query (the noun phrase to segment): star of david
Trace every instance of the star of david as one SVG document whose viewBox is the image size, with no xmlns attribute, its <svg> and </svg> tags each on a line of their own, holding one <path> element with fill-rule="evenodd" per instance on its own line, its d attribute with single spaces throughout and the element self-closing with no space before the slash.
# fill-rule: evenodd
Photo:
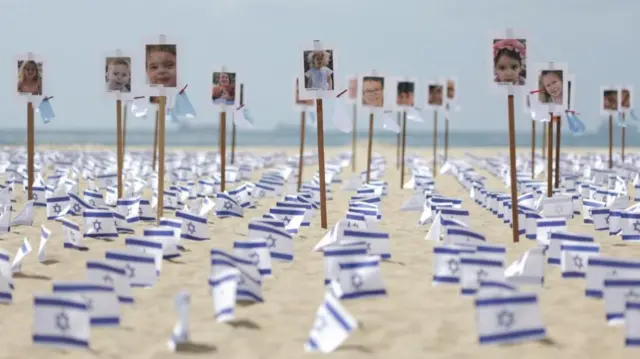
<svg viewBox="0 0 640 359">
<path fill-rule="evenodd" d="M 33 200 L 37 200 L 38 198 L 38 194 L 36 193 L 34 193 L 32 194 Z"/>
<path fill-rule="evenodd" d="M 321 332 L 326 328 L 328 324 L 326 318 L 323 316 L 322 315 L 318 315 L 316 318 L 316 319 L 313 326 L 313 330 L 317 332 Z"/>
<path fill-rule="evenodd" d="M 108 285 L 113 285 L 113 279 L 110 275 L 106 274 L 102 277 L 103 282 Z"/>
<path fill-rule="evenodd" d="M 257 265 L 259 262 L 259 255 L 255 252 L 251 252 L 251 254 L 249 256 L 253 264 Z"/>
<path fill-rule="evenodd" d="M 138 214 L 141 218 L 143 214 L 143 210 L 142 207 L 139 207 L 138 210 Z"/>
<path fill-rule="evenodd" d="M 610 272 L 610 276 L 615 277 L 617 277 L 618 273 L 616 269 L 614 269 Z"/>
<path fill-rule="evenodd" d="M 87 307 L 89 311 L 93 310 L 93 299 L 90 297 L 86 296 L 82 296 L 83 298 L 86 302 Z"/>
<path fill-rule="evenodd" d="M 54 204 L 53 207 L 53 211 L 57 214 L 59 214 L 61 212 L 61 208 L 59 204 Z"/>
<path fill-rule="evenodd" d="M 113 185 L 112 184 L 112 180 L 111 179 L 107 179 L 106 181 L 106 185 L 109 186 Z"/>
<path fill-rule="evenodd" d="M 607 225 L 611 224 L 610 223 L 610 215 L 606 215 L 604 218 Z"/>
<path fill-rule="evenodd" d="M 367 251 L 371 251 L 371 246 L 372 246 L 370 241 L 366 241 L 365 244 Z"/>
<path fill-rule="evenodd" d="M 357 222 L 353 222 L 349 221 L 348 224 L 348 228 L 359 228 L 358 224 Z"/>
<path fill-rule="evenodd" d="M 91 205 L 95 207 L 96 205 L 96 203 L 94 199 L 90 199 L 89 202 Z"/>
<path fill-rule="evenodd" d="M 272 235 L 268 235 L 265 239 L 266 239 L 268 247 L 269 248 L 273 248 L 277 245 L 275 245 L 276 240 Z"/>
<path fill-rule="evenodd" d="M 95 231 L 98 232 L 102 229 L 102 225 L 101 221 L 100 221 L 96 219 L 92 224 Z"/>
<path fill-rule="evenodd" d="M 241 197 L 240 195 L 236 195 L 235 198 L 237 203 L 240 203 L 241 201 Z"/>
<path fill-rule="evenodd" d="M 633 230 L 639 233 L 640 233 L 640 221 L 638 220 L 637 220 L 631 225 L 633 226 Z"/>
<path fill-rule="evenodd" d="M 578 269 L 582 269 L 584 266 L 583 259 L 581 256 L 577 255 L 576 254 L 573 258 L 573 262 L 575 267 Z"/>
<path fill-rule="evenodd" d="M 77 203 L 75 203 L 73 207 L 73 211 L 77 214 L 80 213 L 81 209 L 80 205 Z"/>
<path fill-rule="evenodd" d="M 512 312 L 505 310 L 503 310 L 498 313 L 497 317 L 498 325 L 507 329 L 514 325 L 515 321 L 515 316 Z"/>
<path fill-rule="evenodd" d="M 125 267 L 125 270 L 127 274 L 128 278 L 132 278 L 135 277 L 135 266 L 134 268 L 131 264 L 127 263 Z"/>
<path fill-rule="evenodd" d="M 481 268 L 476 272 L 477 276 L 477 282 L 479 286 L 481 282 L 488 277 L 488 273 L 483 269 Z"/>
<path fill-rule="evenodd" d="M 561 214 L 563 211 L 563 206 L 561 205 L 556 205 L 554 209 L 556 214 Z"/>
<path fill-rule="evenodd" d="M 260 190 L 258 194 L 259 194 L 259 197 L 265 197 L 266 194 L 264 190 Z"/>
<path fill-rule="evenodd" d="M 63 310 L 55 316 L 55 324 L 56 328 L 57 328 L 64 333 L 65 332 L 70 329 L 70 321 L 69 317 L 64 310 Z"/>
<path fill-rule="evenodd" d="M 640 299 L 640 293 L 635 292 L 632 288 L 630 291 L 625 294 L 625 298 L 628 300 L 636 300 Z"/>
<path fill-rule="evenodd" d="M 351 283 L 353 287 L 356 291 L 360 290 L 364 283 L 363 278 L 357 273 L 353 273 L 351 276 Z"/>
<path fill-rule="evenodd" d="M 223 203 L 223 207 L 226 211 L 230 211 L 232 208 L 232 203 L 229 201 L 225 201 L 224 205 Z"/>
<path fill-rule="evenodd" d="M 245 280 L 244 275 L 240 274 L 238 278 L 237 285 L 243 285 L 245 284 Z"/>
<path fill-rule="evenodd" d="M 453 275 L 457 274 L 459 270 L 459 262 L 457 261 L 453 258 L 452 258 L 447 261 L 447 265 L 450 272 Z"/>
<path fill-rule="evenodd" d="M 68 232 L 69 234 L 69 238 L 72 243 L 76 243 L 75 232 L 73 230 L 69 230 Z"/>
<path fill-rule="evenodd" d="M 128 217 L 130 216 L 132 212 L 132 209 L 129 205 L 127 208 L 127 212 L 126 216 Z"/>
<path fill-rule="evenodd" d="M 284 221 L 286 227 L 290 222 L 290 218 L 288 216 L 284 216 L 286 217 L 283 217 L 283 221 Z"/>
<path fill-rule="evenodd" d="M 195 226 L 193 222 L 188 222 L 187 227 L 187 232 L 188 230 L 189 234 L 194 235 L 194 234 L 196 230 Z"/>
</svg>

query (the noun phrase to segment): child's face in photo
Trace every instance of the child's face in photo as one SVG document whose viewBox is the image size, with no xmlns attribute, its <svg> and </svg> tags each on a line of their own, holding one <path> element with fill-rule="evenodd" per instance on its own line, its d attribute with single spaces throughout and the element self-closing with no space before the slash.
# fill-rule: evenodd
<svg viewBox="0 0 640 359">
<path fill-rule="evenodd" d="M 429 89 L 429 96 L 428 103 L 432 105 L 442 105 L 443 101 L 443 87 L 441 86 L 430 86 Z"/>
<path fill-rule="evenodd" d="M 455 85 L 453 81 L 448 81 L 447 86 L 447 98 L 450 99 L 454 99 L 455 97 Z"/>
<path fill-rule="evenodd" d="M 230 78 L 228 74 L 226 73 L 220 73 L 218 79 L 219 85 L 226 86 L 230 84 Z"/>
<path fill-rule="evenodd" d="M 363 83 L 363 104 L 371 106 L 382 107 L 383 103 L 383 86 L 381 82 L 373 80 L 364 80 Z"/>
<path fill-rule="evenodd" d="M 409 106 L 413 106 L 414 102 L 414 93 L 412 92 L 399 92 L 397 96 L 397 105 Z"/>
<path fill-rule="evenodd" d="M 114 89 L 118 89 L 123 88 L 129 83 L 130 79 L 130 73 L 128 65 L 111 63 L 107 69 L 107 81 L 109 88 Z"/>
<path fill-rule="evenodd" d="M 27 80 L 35 80 L 37 75 L 37 67 L 36 63 L 32 61 L 28 61 L 25 66 L 24 69 L 24 78 Z"/>
<path fill-rule="evenodd" d="M 500 82 L 517 83 L 519 79 L 519 75 L 522 69 L 520 61 L 516 59 L 501 54 L 497 61 L 495 66 L 495 70 L 497 77 Z"/>
<path fill-rule="evenodd" d="M 624 89 L 622 90 L 621 91 L 621 107 L 624 108 L 630 108 L 630 92 L 628 89 Z"/>
<path fill-rule="evenodd" d="M 163 85 L 166 87 L 176 87 L 176 75 L 177 71 L 176 60 L 176 56 L 169 52 L 161 51 L 150 51 L 147 55 L 147 73 L 150 83 L 154 85 Z"/>
<path fill-rule="evenodd" d="M 616 91 L 606 91 L 604 95 L 604 105 L 605 109 L 610 110 L 617 110 L 618 104 L 618 95 Z"/>
<path fill-rule="evenodd" d="M 553 73 L 548 73 L 543 76 L 542 82 L 544 89 L 552 98 L 557 99 L 562 98 L 563 92 L 563 82 L 557 74 L 552 72 Z"/>
<path fill-rule="evenodd" d="M 324 60 L 324 56 L 323 53 L 319 52 L 314 52 L 312 58 L 312 66 L 317 69 L 319 69 L 323 67 Z"/>
</svg>

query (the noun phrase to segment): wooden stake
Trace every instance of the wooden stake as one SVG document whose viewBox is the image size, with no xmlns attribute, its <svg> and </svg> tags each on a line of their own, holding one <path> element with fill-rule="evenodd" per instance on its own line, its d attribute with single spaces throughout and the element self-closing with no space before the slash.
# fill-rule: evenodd
<svg viewBox="0 0 640 359">
<path fill-rule="evenodd" d="M 400 181 L 400 187 L 402 190 L 404 185 L 405 165 L 406 142 L 406 126 L 407 116 L 406 112 L 403 112 L 402 127 L 402 143 L 401 158 Z"/>
<path fill-rule="evenodd" d="M 536 139 L 536 122 L 532 117 L 531 143 L 531 177 L 533 181 L 535 178 L 535 161 Z"/>
<path fill-rule="evenodd" d="M 546 157 L 546 147 L 547 133 L 548 127 L 543 125 L 543 132 L 542 136 L 541 149 L 542 159 L 545 159 Z"/>
<path fill-rule="evenodd" d="M 508 97 L 508 116 L 509 138 L 510 167 L 511 201 L 511 218 L 513 242 L 515 243 L 519 242 L 519 228 L 518 205 L 517 199 L 518 195 L 517 190 L 516 163 L 516 153 L 515 130 L 515 120 L 514 97 L 511 93 Z"/>
<path fill-rule="evenodd" d="M 437 145 L 438 123 L 438 114 L 437 110 L 434 110 L 433 141 L 433 178 L 435 179 L 437 176 Z"/>
<path fill-rule="evenodd" d="M 160 223 L 160 220 L 163 215 L 164 188 L 165 166 L 165 129 L 166 107 L 166 96 L 158 96 L 159 101 L 158 108 L 157 119 L 158 151 L 158 192 L 157 215 L 157 222 Z"/>
<path fill-rule="evenodd" d="M 220 184 L 220 188 L 221 192 L 225 192 L 226 182 L 226 110 L 224 107 L 220 113 L 220 125 L 219 134 L 220 138 L 219 147 L 221 164 L 220 169 L 221 175 Z"/>
<path fill-rule="evenodd" d="M 357 139 L 357 106 L 354 102 L 352 110 L 353 112 L 352 120 L 353 118 L 352 139 L 352 163 L 351 161 L 352 167 L 352 172 L 355 172 L 357 167 L 356 162 Z"/>
<path fill-rule="evenodd" d="M 613 115 L 610 115 L 609 118 L 609 159 L 608 168 L 612 170 L 613 164 Z"/>
<path fill-rule="evenodd" d="M 119 98 L 116 102 L 117 124 L 117 174 L 118 178 L 117 183 L 117 193 L 118 199 L 122 198 L 123 170 L 123 141 L 122 106 L 122 102 Z"/>
<path fill-rule="evenodd" d="M 159 111 L 160 113 L 159 107 L 155 115 L 154 135 L 153 148 L 153 168 L 155 171 L 156 167 L 157 159 L 158 141 L 158 137 L 159 117 Z"/>
<path fill-rule="evenodd" d="M 321 213 L 321 226 L 324 230 L 328 228 L 327 219 L 326 187 L 324 149 L 324 136 L 323 113 L 323 101 L 321 97 L 316 100 L 317 124 L 317 140 L 319 163 L 320 191 Z"/>
<path fill-rule="evenodd" d="M 306 136 L 305 132 L 306 122 L 306 111 L 302 110 L 300 113 L 300 138 L 299 153 L 298 168 L 297 191 L 300 191 L 302 183 L 304 160 L 305 136 Z"/>
<path fill-rule="evenodd" d="M 445 132 L 444 137 L 444 161 L 446 162 L 448 158 L 448 154 L 449 136 L 449 121 L 447 117 L 445 117 Z"/>
<path fill-rule="evenodd" d="M 547 196 L 552 198 L 553 190 L 553 119 L 554 117 L 552 113 L 550 113 L 550 120 L 548 124 L 548 144 L 547 151 L 548 149 L 547 156 Z"/>
<path fill-rule="evenodd" d="M 374 114 L 370 112 L 369 123 L 368 144 L 367 162 L 366 173 L 366 183 L 370 183 L 370 176 L 372 157 L 372 143 L 374 128 L 373 130 L 374 120 Z"/>
<path fill-rule="evenodd" d="M 35 137 L 34 130 L 34 109 L 33 105 L 30 100 L 27 104 L 27 162 L 28 184 L 28 200 L 33 200 L 33 187 L 35 178 L 34 171 L 35 152 L 34 137 Z"/>
<path fill-rule="evenodd" d="M 123 157 L 126 156 L 126 139 L 127 129 L 128 109 L 128 105 L 126 104 L 124 105 L 123 118 L 123 130 L 122 134 L 123 142 L 122 147 L 123 145 Z"/>
<path fill-rule="evenodd" d="M 626 135 L 626 127 L 623 126 L 621 129 L 621 159 L 624 164 L 625 157 L 625 153 Z M 626 125 L 626 123 L 625 112 L 622 112 L 622 120 L 624 125 Z"/>
<path fill-rule="evenodd" d="M 401 133 L 399 132 L 396 137 L 397 142 L 396 147 L 396 168 L 399 169 L 400 167 L 400 163 L 401 143 Z M 399 111 L 397 114 L 397 124 L 400 128 L 401 124 L 401 114 Z"/>
<path fill-rule="evenodd" d="M 556 132 L 555 155 L 555 188 L 559 188 L 560 184 L 560 160 L 561 138 L 561 116 L 556 116 L 555 121 L 556 119 Z"/>
<path fill-rule="evenodd" d="M 235 120 L 232 125 L 232 129 L 231 148 L 231 164 L 234 165 L 235 163 L 235 159 L 236 137 L 236 127 Z M 243 92 L 244 85 L 240 83 L 240 87 L 239 104 L 241 108 L 244 105 Z"/>
</svg>

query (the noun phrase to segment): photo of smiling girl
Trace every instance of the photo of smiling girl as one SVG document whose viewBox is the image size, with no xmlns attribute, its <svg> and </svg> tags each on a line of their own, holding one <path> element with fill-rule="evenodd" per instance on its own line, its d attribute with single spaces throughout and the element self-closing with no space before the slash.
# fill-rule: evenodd
<svg viewBox="0 0 640 359">
<path fill-rule="evenodd" d="M 107 91 L 127 93 L 131 92 L 131 58 L 127 57 L 107 57 L 105 61 L 105 83 Z"/>
<path fill-rule="evenodd" d="M 544 70 L 540 72 L 538 80 L 539 91 L 538 96 L 539 102 L 543 104 L 551 104 L 564 105 L 563 87 L 564 85 L 563 78 L 563 70 Z"/>
<path fill-rule="evenodd" d="M 19 60 L 17 64 L 18 70 L 18 75 L 17 92 L 23 94 L 42 95 L 42 69 L 43 63 L 30 60 Z"/>
<path fill-rule="evenodd" d="M 175 88 L 177 85 L 177 45 L 154 44 L 156 45 L 146 45 L 146 58 L 145 65 L 147 77 L 147 83 L 150 85 L 162 85 L 165 87 Z"/>
</svg>

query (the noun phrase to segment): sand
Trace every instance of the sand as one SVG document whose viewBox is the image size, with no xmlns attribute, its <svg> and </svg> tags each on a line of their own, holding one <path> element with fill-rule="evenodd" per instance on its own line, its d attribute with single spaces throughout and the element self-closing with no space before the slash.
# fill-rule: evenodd
<svg viewBox="0 0 640 359">
<path fill-rule="evenodd" d="M 320 227 L 320 214 L 295 240 L 295 261 L 291 264 L 274 263 L 274 277 L 263 284 L 265 303 L 236 309 L 241 325 L 232 326 L 215 322 L 207 283 L 209 248 L 231 249 L 233 241 L 246 235 L 246 219 L 216 219 L 210 225 L 212 236 L 211 241 L 186 243 L 188 250 L 176 263 L 164 262 L 158 283 L 151 289 L 134 289 L 136 305 L 123 307 L 121 328 L 92 329 L 90 352 L 79 350 L 61 351 L 32 345 L 31 336 L 33 295 L 51 292 L 51 280 L 84 280 L 86 259 L 103 259 L 105 249 L 123 247 L 123 234 L 115 243 L 86 239 L 90 252 L 63 250 L 61 224 L 45 220 L 44 209 L 38 208 L 33 227 L 16 227 L 10 234 L 0 236 L 0 247 L 14 254 L 26 236 L 35 249 L 23 263 L 24 278 L 16 278 L 13 304 L 0 307 L 0 358 L 123 358 L 134 359 L 199 357 L 232 359 L 239 358 L 287 359 L 308 357 L 303 347 L 323 295 L 322 254 L 310 251 L 326 231 Z M 623 327 L 607 327 L 603 302 L 584 298 L 584 280 L 562 280 L 559 268 L 548 267 L 545 287 L 538 295 L 549 339 L 543 342 L 506 346 L 478 346 L 473 299 L 460 295 L 458 286 L 431 286 L 433 242 L 423 241 L 428 227 L 415 227 L 420 213 L 399 212 L 400 205 L 411 196 L 411 190 L 399 190 L 399 171 L 395 169 L 395 147 L 376 144 L 375 151 L 385 155 L 390 164 L 384 179 L 389 182 L 389 196 L 382 201 L 383 220 L 380 227 L 391 234 L 392 262 L 382 263 L 382 273 L 389 294 L 386 298 L 345 301 L 344 305 L 363 325 L 329 358 L 493 358 L 621 358 L 633 352 L 624 348 Z M 463 199 L 464 207 L 471 212 L 471 227 L 487 236 L 489 241 L 508 245 L 507 256 L 509 263 L 535 243 L 522 238 L 521 243 L 513 244 L 509 227 L 470 200 L 468 195 L 452 177 L 442 176 L 437 179 L 437 189 L 443 194 Z M 173 307 L 174 297 L 183 288 L 191 293 L 191 345 L 186 353 L 170 353 L 166 344 L 176 319 Z M 594 234 L 604 253 L 628 257 L 640 257 L 640 246 L 621 246 L 621 239 L 596 232 L 577 217 L 569 223 L 569 231 Z M 339 186 L 334 185 L 335 198 L 327 204 L 329 228 L 342 217 L 347 208 L 348 196 L 340 193 Z M 47 258 L 58 261 L 45 266 L 37 261 L 40 226 L 43 222 L 53 232 L 47 247 Z M 258 208 L 245 212 L 245 218 L 259 216 L 271 206 L 274 199 L 263 201 Z M 358 168 L 364 168 L 367 144 L 363 143 L 358 148 Z M 471 149 L 475 155 L 491 155 L 506 149 Z M 504 188 L 495 178 L 489 177 L 488 186 L 494 189 Z M 451 149 L 450 157 L 461 157 L 467 149 Z M 316 169 L 308 165 L 305 169 L 306 179 L 313 175 Z M 19 192 L 16 209 L 22 208 L 23 196 Z M 327 150 L 328 157 L 345 149 Z M 431 150 L 422 149 L 422 155 L 431 158 Z M 266 152 L 265 148 L 243 150 Z M 342 178 L 348 177 L 351 169 L 346 169 Z M 140 233 L 143 223 L 135 228 Z"/>
</svg>

